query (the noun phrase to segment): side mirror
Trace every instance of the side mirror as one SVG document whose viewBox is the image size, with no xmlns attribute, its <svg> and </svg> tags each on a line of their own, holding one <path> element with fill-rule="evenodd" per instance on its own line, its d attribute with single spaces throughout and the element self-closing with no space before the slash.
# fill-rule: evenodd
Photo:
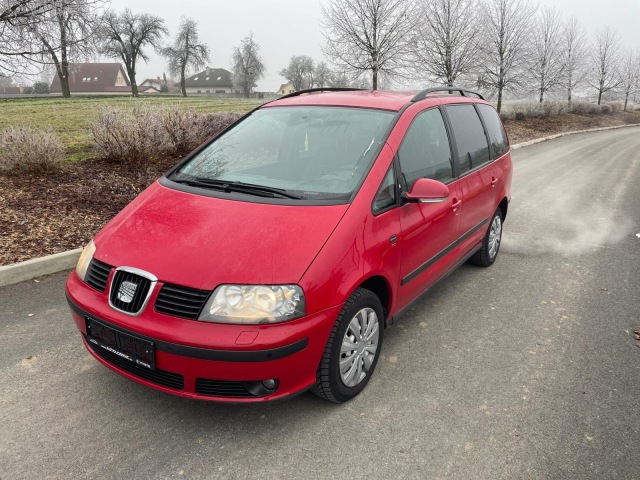
<svg viewBox="0 0 640 480">
<path fill-rule="evenodd" d="M 436 180 L 425 178 L 419 178 L 414 183 L 410 191 L 402 195 L 404 200 L 409 203 L 440 203 L 445 201 L 449 196 L 449 190 L 446 185 Z"/>
</svg>

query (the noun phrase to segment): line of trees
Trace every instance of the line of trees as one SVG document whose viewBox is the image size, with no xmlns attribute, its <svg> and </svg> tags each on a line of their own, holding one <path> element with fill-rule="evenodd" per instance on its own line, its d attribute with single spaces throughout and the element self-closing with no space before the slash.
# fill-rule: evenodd
<svg viewBox="0 0 640 480">
<path fill-rule="evenodd" d="M 298 89 L 314 86 L 360 86 L 377 89 L 393 81 L 429 81 L 447 85 L 471 86 L 495 96 L 500 111 L 505 93 L 535 94 L 540 103 L 550 93 L 565 91 L 569 104 L 576 89 L 590 89 L 600 105 L 603 95 L 613 93 L 624 96 L 625 104 L 640 90 L 640 52 L 624 48 L 614 30 L 604 26 L 589 37 L 575 17 L 565 19 L 552 7 L 537 8 L 530 0 L 330 0 L 322 6 L 323 51 L 332 67 L 304 55 L 295 55 L 280 73 Z M 133 96 L 138 94 L 136 77 L 139 60 L 147 61 L 152 50 L 166 57 L 170 74 L 180 79 L 182 93 L 186 96 L 185 79 L 188 74 L 206 65 L 209 60 L 209 48 L 200 40 L 197 22 L 182 17 L 178 32 L 169 45 L 163 45 L 169 34 L 162 18 L 148 14 L 134 14 L 128 8 L 120 13 L 108 10 L 108 0 L 0 0 L 0 78 L 38 66 L 53 66 L 61 84 L 63 96 L 70 96 L 69 64 L 91 58 L 97 54 L 117 59 L 124 64 L 131 82 Z M 248 96 L 266 71 L 258 43 L 250 33 L 232 51 L 233 84 Z"/>
<path fill-rule="evenodd" d="M 614 91 L 624 96 L 626 105 L 631 95 L 640 89 L 640 52 L 623 48 L 617 34 L 608 27 L 601 27 L 590 38 L 574 16 L 564 20 L 558 11 L 551 7 L 538 8 L 529 0 L 332 0 L 322 7 L 323 16 L 324 52 L 336 70 L 344 72 L 352 82 L 366 78 L 373 89 L 378 89 L 378 79 L 381 74 L 393 79 L 427 80 L 450 86 L 456 84 L 475 87 L 497 97 L 497 109 L 501 109 L 505 92 L 535 94 L 541 103 L 549 92 L 565 91 L 570 104 L 574 90 L 581 87 L 590 89 L 600 105 L 604 94 Z"/>
<path fill-rule="evenodd" d="M 129 77 L 133 96 L 138 96 L 137 67 L 140 61 L 148 62 L 150 50 L 166 58 L 170 74 L 180 79 L 181 93 L 186 96 L 185 80 L 188 74 L 206 65 L 210 56 L 208 46 L 200 40 L 197 23 L 191 19 L 182 17 L 177 34 L 169 45 L 162 45 L 169 34 L 163 19 L 152 14 L 137 14 L 128 9 L 120 13 L 108 10 L 108 0 L 0 0 L 0 82 L 8 82 L 11 76 L 34 70 L 34 66 L 45 69 L 52 66 L 60 81 L 62 96 L 67 97 L 71 95 L 69 63 L 87 60 L 97 55 L 117 59 L 123 63 Z M 267 70 L 259 54 L 259 46 L 250 33 L 233 51 L 234 82 L 247 97 Z"/>
</svg>

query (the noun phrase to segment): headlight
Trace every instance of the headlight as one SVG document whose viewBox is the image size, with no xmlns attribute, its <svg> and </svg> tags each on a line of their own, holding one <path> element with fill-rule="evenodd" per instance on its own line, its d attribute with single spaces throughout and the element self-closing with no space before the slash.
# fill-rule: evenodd
<svg viewBox="0 0 640 480">
<path fill-rule="evenodd" d="M 76 268 L 76 272 L 80 278 L 84 281 L 88 267 L 94 255 L 96 249 L 92 239 L 86 246 L 83 251 L 78 261 Z"/>
<path fill-rule="evenodd" d="M 306 312 L 304 293 L 298 285 L 281 285 L 277 286 L 265 285 L 222 285 L 215 289 L 198 320 L 211 322 L 241 324 L 275 323 L 290 320 L 304 316 Z"/>
</svg>

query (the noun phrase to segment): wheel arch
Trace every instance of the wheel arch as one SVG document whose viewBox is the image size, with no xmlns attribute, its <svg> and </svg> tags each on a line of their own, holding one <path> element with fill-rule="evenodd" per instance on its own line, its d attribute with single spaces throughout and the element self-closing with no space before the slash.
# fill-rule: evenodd
<svg viewBox="0 0 640 480">
<path fill-rule="evenodd" d="M 501 210 L 502 214 L 502 218 L 503 222 L 506 219 L 508 207 L 508 200 L 505 196 L 501 201 L 498 206 Z"/>
<path fill-rule="evenodd" d="M 374 275 L 362 281 L 354 290 L 358 288 L 364 288 L 374 293 L 379 299 L 382 305 L 385 323 L 389 317 L 392 303 L 392 289 L 387 279 L 381 275 Z"/>
</svg>

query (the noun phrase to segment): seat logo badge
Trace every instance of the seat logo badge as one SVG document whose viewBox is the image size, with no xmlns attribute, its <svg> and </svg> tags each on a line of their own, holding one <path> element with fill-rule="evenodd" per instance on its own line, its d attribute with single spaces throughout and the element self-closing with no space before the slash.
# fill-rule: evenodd
<svg viewBox="0 0 640 480">
<path fill-rule="evenodd" d="M 117 293 L 117 299 L 125 303 L 131 303 L 135 294 L 136 290 L 139 286 L 137 284 L 129 281 L 123 281 L 120 286 Z"/>
</svg>

